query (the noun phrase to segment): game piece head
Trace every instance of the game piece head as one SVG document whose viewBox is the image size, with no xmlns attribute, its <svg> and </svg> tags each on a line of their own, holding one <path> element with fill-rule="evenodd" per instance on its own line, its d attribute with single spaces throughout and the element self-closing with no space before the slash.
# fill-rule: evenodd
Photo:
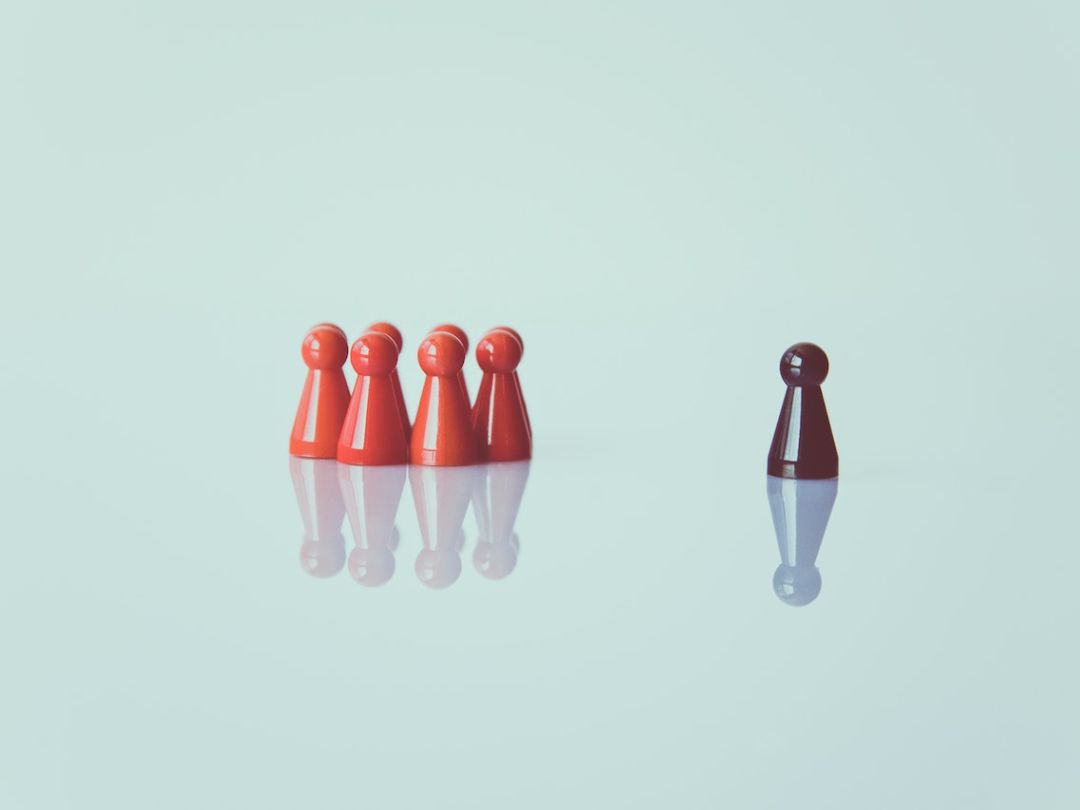
<svg viewBox="0 0 1080 810">
<path fill-rule="evenodd" d="M 389 549 L 385 547 L 365 548 L 358 547 L 353 549 L 348 558 L 348 566 L 351 577 L 359 584 L 368 587 L 376 587 L 384 584 L 391 579 L 395 570 L 395 558 Z"/>
<path fill-rule="evenodd" d="M 776 570 L 773 579 L 773 587 L 776 594 L 784 603 L 793 606 L 803 606 L 813 601 L 820 593 L 822 582 L 819 569 L 813 566 L 790 566 L 782 564 Z"/>
<path fill-rule="evenodd" d="M 353 344 L 351 352 L 351 360 L 356 373 L 362 376 L 384 376 L 389 374 L 395 369 L 398 356 L 398 350 L 391 337 L 381 332 L 369 331 L 360 336 Z"/>
<path fill-rule="evenodd" d="M 523 339 L 518 331 L 508 326 L 497 326 L 488 331 L 493 331 L 497 330 L 510 333 L 518 342 L 521 346 L 523 354 L 524 346 Z"/>
<path fill-rule="evenodd" d="M 828 373 L 829 365 L 827 355 L 820 347 L 812 343 L 803 342 L 793 345 L 783 355 L 780 362 L 780 371 L 782 378 L 787 385 L 796 387 L 821 385 Z"/>
<path fill-rule="evenodd" d="M 461 370 L 466 356 L 464 346 L 458 338 L 449 332 L 441 331 L 434 331 L 427 336 L 421 344 L 418 351 L 418 359 L 420 367 L 428 376 L 448 376 L 455 375 Z"/>
<path fill-rule="evenodd" d="M 461 559 L 457 552 L 453 550 L 424 549 L 419 553 L 415 565 L 415 570 L 418 577 L 423 584 L 434 589 L 443 589 L 454 583 L 459 577 L 462 566 Z"/>
<path fill-rule="evenodd" d="M 402 334 L 398 328 L 389 322 L 377 322 L 370 325 L 366 331 L 373 332 L 378 332 L 390 337 L 395 344 L 399 353 L 400 353 L 403 347 L 403 338 Z"/>
<path fill-rule="evenodd" d="M 489 373 L 509 373 L 515 370 L 522 358 L 523 350 L 521 343 L 508 331 L 496 329 L 488 332 L 478 344 L 476 350 L 477 361 L 483 371 Z"/>
<path fill-rule="evenodd" d="M 302 356 L 305 363 L 310 369 L 328 370 L 341 368 L 348 356 L 348 342 L 344 331 L 335 325 L 326 323 L 321 323 L 311 328 L 305 336 L 302 346 Z"/>
<path fill-rule="evenodd" d="M 460 341 L 467 352 L 469 346 L 469 342 L 466 332 L 460 327 L 453 324 L 440 324 L 429 331 L 432 333 L 438 331 L 446 332 L 452 334 Z"/>
</svg>

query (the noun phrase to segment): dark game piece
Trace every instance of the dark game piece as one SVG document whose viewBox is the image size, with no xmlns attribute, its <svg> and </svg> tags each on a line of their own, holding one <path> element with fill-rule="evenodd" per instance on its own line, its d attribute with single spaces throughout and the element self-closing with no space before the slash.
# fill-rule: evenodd
<svg viewBox="0 0 1080 810">
<path fill-rule="evenodd" d="M 788 387 L 777 423 L 768 457 L 767 471 L 770 476 L 793 479 L 827 479 L 838 477 L 838 456 L 821 388 L 829 369 L 828 357 L 821 348 L 811 343 L 798 343 L 789 348 L 780 359 L 780 373 Z"/>
</svg>

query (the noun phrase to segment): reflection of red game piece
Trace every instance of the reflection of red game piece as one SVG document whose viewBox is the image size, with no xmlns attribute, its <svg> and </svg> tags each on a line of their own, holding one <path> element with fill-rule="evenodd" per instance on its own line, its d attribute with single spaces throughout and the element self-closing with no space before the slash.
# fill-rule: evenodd
<svg viewBox="0 0 1080 810">
<path fill-rule="evenodd" d="M 531 433 L 516 370 L 523 353 L 522 344 L 510 332 L 496 329 L 487 333 L 477 346 L 476 355 L 484 376 L 472 414 L 472 420 L 483 461 L 514 461 L 528 459 L 531 455 Z"/>
<path fill-rule="evenodd" d="M 405 464 L 408 460 L 408 436 L 402 422 L 391 375 L 396 366 L 398 354 L 397 348 L 392 339 L 383 333 L 367 332 L 354 343 L 351 353 L 352 364 L 358 375 L 347 413 L 341 428 L 337 452 L 338 460 L 347 464 L 364 465 L 386 465 Z"/>
<path fill-rule="evenodd" d="M 425 338 L 418 351 L 419 364 L 427 376 L 418 407 L 412 434 L 410 460 L 414 464 L 437 466 L 457 466 L 477 463 L 476 441 L 471 429 L 469 407 L 465 394 L 456 378 L 465 360 L 465 348 L 454 335 L 446 332 L 434 332 Z"/>
<path fill-rule="evenodd" d="M 438 331 L 446 332 L 455 336 L 462 344 L 468 357 L 469 340 L 464 330 L 453 324 L 440 324 L 432 329 L 429 334 Z M 470 409 L 472 401 L 468 389 L 463 369 L 458 374 L 458 380 L 464 394 L 467 403 L 470 403 Z"/>
<path fill-rule="evenodd" d="M 517 341 L 521 347 L 523 358 L 524 346 L 523 339 L 518 331 L 508 326 L 496 326 L 490 331 L 498 330 L 510 333 Z M 521 389 L 520 378 L 515 375 L 515 379 L 522 402 L 525 413 L 525 420 L 529 428 L 530 438 L 532 434 L 527 405 Z"/>
<path fill-rule="evenodd" d="M 290 440 L 289 453 L 295 456 L 314 458 L 335 458 L 339 432 L 349 404 L 349 391 L 342 367 L 348 355 L 348 342 L 344 331 L 332 324 L 324 323 L 315 326 L 306 334 L 302 347 L 302 358 L 309 369 L 297 411 Z"/>
<path fill-rule="evenodd" d="M 838 477 L 838 456 L 822 392 L 820 386 L 827 376 L 829 368 L 828 358 L 821 348 L 811 343 L 798 343 L 789 348 L 781 358 L 780 367 L 781 376 L 788 387 L 775 430 L 768 457 L 768 475 L 792 479 L 825 479 Z"/>
<path fill-rule="evenodd" d="M 409 413 L 405 401 L 398 371 L 396 367 L 390 375 L 402 421 L 406 428 L 407 434 L 411 432 L 411 425 Z M 399 356 L 403 348 L 403 338 L 401 332 L 394 325 L 387 322 L 376 322 L 371 325 L 367 331 L 379 332 L 388 336 L 395 342 Z"/>
<path fill-rule="evenodd" d="M 531 461 L 487 464 L 479 468 L 475 484 L 472 505 L 478 529 L 478 539 L 473 555 L 474 566 L 479 573 L 490 579 L 501 579 L 510 574 L 515 567 L 520 547 L 520 542 L 514 527 L 525 488 Z"/>
<path fill-rule="evenodd" d="M 348 558 L 349 572 L 357 583 L 370 587 L 382 585 L 392 577 L 395 569 L 394 551 L 398 548 L 399 536 L 395 520 L 405 481 L 407 468 L 402 465 L 396 466 L 364 467 L 337 465 L 339 482 L 353 536 L 355 546 Z"/>
<path fill-rule="evenodd" d="M 480 467 L 435 468 L 414 466 L 409 468 L 409 477 L 424 548 L 417 557 L 415 568 L 418 578 L 427 586 L 438 589 L 447 587 L 458 579 L 462 567 L 460 555 L 463 543 L 463 523 L 471 498 L 475 479 L 481 471 Z"/>
<path fill-rule="evenodd" d="M 345 548 L 342 527 L 345 511 L 342 495 L 336 479 L 338 465 L 334 460 L 297 458 L 289 458 L 290 475 L 292 479 L 304 529 L 300 558 L 301 567 L 309 574 L 322 578 L 333 576 L 341 570 L 345 562 Z"/>
</svg>

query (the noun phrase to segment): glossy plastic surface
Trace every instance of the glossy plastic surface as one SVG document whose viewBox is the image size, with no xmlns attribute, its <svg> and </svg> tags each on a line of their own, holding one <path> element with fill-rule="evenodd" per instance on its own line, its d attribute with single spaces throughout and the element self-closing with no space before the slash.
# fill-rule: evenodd
<svg viewBox="0 0 1080 810">
<path fill-rule="evenodd" d="M 398 465 L 407 463 L 409 455 L 409 440 L 406 425 L 402 423 L 399 402 L 391 375 L 395 371 L 398 358 L 398 347 L 388 335 L 378 332 L 367 332 L 354 343 L 351 354 L 352 364 L 358 375 L 346 416 L 342 425 L 337 451 L 337 459 L 345 464 L 364 465 Z"/>
<path fill-rule="evenodd" d="M 471 416 L 465 392 L 458 379 L 465 357 L 465 349 L 458 338 L 447 332 L 433 332 L 425 338 L 418 351 L 418 361 L 426 377 L 411 438 L 410 463 L 437 466 L 459 466 L 473 464 L 479 460 L 476 440 L 471 428 Z"/>
<path fill-rule="evenodd" d="M 821 348 L 811 343 L 798 343 L 789 348 L 782 357 L 780 363 L 781 376 L 788 387 L 778 419 L 768 457 L 767 469 L 768 475 L 795 479 L 828 479 L 838 476 L 838 456 L 821 387 L 829 371 L 828 358 Z"/>
<path fill-rule="evenodd" d="M 348 557 L 348 572 L 357 583 L 366 587 L 375 587 L 385 584 L 393 576 L 396 566 L 394 554 L 397 549 L 400 535 L 395 522 L 407 474 L 407 466 L 360 466 L 338 465 L 338 478 L 348 517 L 354 545 Z"/>
<path fill-rule="evenodd" d="M 459 578 L 462 568 L 461 555 L 465 542 L 463 522 L 472 498 L 476 481 L 483 471 L 480 466 L 454 467 L 434 467 L 412 466 L 408 470 L 423 546 L 415 562 L 416 575 L 424 585 L 436 589 L 448 588 Z"/>
<path fill-rule="evenodd" d="M 411 418 L 404 397 L 398 370 L 396 366 L 390 376 L 402 423 L 406 426 L 406 434 L 411 434 Z M 367 331 L 379 332 L 388 336 L 396 345 L 399 357 L 404 345 L 402 333 L 396 326 L 388 322 L 377 322 L 370 325 Z"/>
<path fill-rule="evenodd" d="M 476 475 L 472 504 L 477 527 L 477 541 L 473 554 L 473 563 L 476 570 L 488 579 L 503 579 L 514 570 L 520 550 L 520 542 L 514 528 L 528 478 L 531 461 L 484 464 Z"/>
<path fill-rule="evenodd" d="M 467 356 L 470 343 L 466 332 L 460 327 L 454 324 L 439 324 L 430 330 L 429 334 L 440 331 L 454 335 L 461 343 L 465 350 Z M 463 368 L 458 374 L 458 381 L 462 389 L 467 403 L 471 406 L 472 400 L 468 388 Z"/>
<path fill-rule="evenodd" d="M 476 359 L 484 373 L 472 414 L 472 422 L 482 458 L 487 461 L 516 461 L 530 458 L 532 451 L 531 429 L 516 370 L 523 354 L 523 344 L 515 334 L 506 330 L 496 329 L 488 332 L 477 346 Z"/>
<path fill-rule="evenodd" d="M 331 577 L 339 572 L 345 564 L 345 548 L 342 527 L 345 515 L 345 505 L 337 482 L 338 464 L 335 460 L 292 457 L 288 463 L 303 527 L 303 537 L 299 556 L 301 568 L 310 575 L 321 578 Z"/>
<path fill-rule="evenodd" d="M 821 576 L 816 564 L 821 545 L 837 494 L 838 479 L 810 480 L 799 480 L 767 476 L 767 494 L 781 561 L 773 576 L 773 587 L 776 594 L 785 604 L 802 607 L 817 598 L 821 589 Z"/>
<path fill-rule="evenodd" d="M 497 326 L 488 331 L 493 331 L 498 330 L 507 332 L 513 336 L 517 341 L 521 348 L 521 359 L 523 359 L 524 349 L 524 342 L 520 333 L 514 328 L 507 326 Z M 527 404 L 523 394 L 519 375 L 515 379 L 525 416 L 526 423 L 529 427 L 530 437 L 532 433 Z"/>
<path fill-rule="evenodd" d="M 333 324 L 321 323 L 309 330 L 303 341 L 301 353 L 308 370 L 305 382 L 296 413 L 290 438 L 289 451 L 291 455 L 310 458 L 335 458 L 339 433 L 349 405 L 349 388 L 342 368 L 349 354 L 347 337 L 341 328 Z"/>
</svg>

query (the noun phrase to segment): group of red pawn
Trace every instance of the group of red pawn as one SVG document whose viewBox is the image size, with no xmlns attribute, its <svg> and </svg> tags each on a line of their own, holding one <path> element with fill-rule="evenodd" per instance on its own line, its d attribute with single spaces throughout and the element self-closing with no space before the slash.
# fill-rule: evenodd
<svg viewBox="0 0 1080 810">
<path fill-rule="evenodd" d="M 422 342 L 416 355 L 426 378 L 414 421 L 410 421 L 396 365 L 403 346 L 402 333 L 392 324 L 381 322 L 373 324 L 349 347 L 345 331 L 331 323 L 318 324 L 305 335 L 301 353 L 308 370 L 290 441 L 290 455 L 311 458 L 333 458 L 350 465 L 397 465 L 460 466 L 493 461 L 513 461 L 531 458 L 531 427 L 517 372 L 524 351 L 520 334 L 508 327 L 497 327 L 486 333 L 476 348 L 476 359 L 484 375 L 475 402 L 471 404 L 463 370 L 469 344 L 465 331 L 449 323 L 435 327 Z M 343 370 L 347 358 L 358 375 L 351 395 Z"/>
</svg>

